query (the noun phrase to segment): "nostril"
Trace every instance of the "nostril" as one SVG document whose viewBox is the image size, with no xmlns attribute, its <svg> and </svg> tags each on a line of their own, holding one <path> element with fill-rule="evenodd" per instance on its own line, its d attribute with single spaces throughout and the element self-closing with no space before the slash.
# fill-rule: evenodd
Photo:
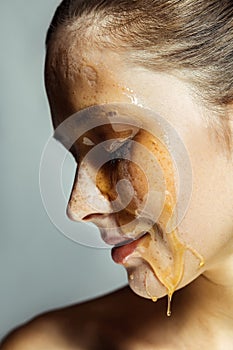
<svg viewBox="0 0 233 350">
<path fill-rule="evenodd" d="M 81 219 L 84 221 L 92 221 L 94 218 L 99 217 L 105 215 L 103 214 L 93 213 L 95 214 L 91 214 L 87 215 Z"/>
<path fill-rule="evenodd" d="M 79 210 L 73 210 L 72 206 L 69 204 L 66 209 L 66 214 L 69 219 L 73 221 L 90 221 L 94 220 L 94 218 L 98 217 L 103 215 L 104 214 L 94 213 L 86 215 L 85 211 L 80 208 Z"/>
<path fill-rule="evenodd" d="M 83 218 L 84 221 L 90 221 L 92 219 L 93 215 L 94 214 L 90 214 L 88 215 L 87 215 L 84 217 Z"/>
</svg>

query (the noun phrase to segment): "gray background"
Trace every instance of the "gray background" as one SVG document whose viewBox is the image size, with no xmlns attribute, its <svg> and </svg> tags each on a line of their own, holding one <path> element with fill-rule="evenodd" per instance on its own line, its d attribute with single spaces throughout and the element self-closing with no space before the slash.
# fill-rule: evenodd
<svg viewBox="0 0 233 350">
<path fill-rule="evenodd" d="M 82 246 L 65 237 L 51 222 L 43 206 L 40 194 L 39 183 L 39 168 L 41 155 L 45 144 L 48 138 L 52 133 L 52 127 L 49 117 L 49 111 L 43 84 L 44 40 L 46 31 L 53 13 L 56 7 L 60 1 L 56 0 L 10 0 L 0 1 L 0 115 L 1 170 L 0 174 L 1 192 L 0 199 L 1 203 L 0 264 L 0 339 L 16 326 L 26 321 L 38 313 L 91 298 L 122 286 L 126 281 L 126 275 L 122 268 L 111 261 L 109 250 L 95 249 Z M 74 174 L 74 165 L 71 160 L 67 164 L 70 173 L 66 176 L 65 191 L 68 195 Z M 78 225 L 78 229 L 86 230 L 85 225 Z"/>
</svg>

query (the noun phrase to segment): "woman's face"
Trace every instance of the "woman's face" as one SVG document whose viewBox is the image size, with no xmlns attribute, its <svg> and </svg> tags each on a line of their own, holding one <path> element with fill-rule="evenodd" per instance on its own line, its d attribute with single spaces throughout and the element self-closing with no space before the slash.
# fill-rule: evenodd
<svg viewBox="0 0 233 350">
<path fill-rule="evenodd" d="M 227 249 L 232 248 L 233 172 L 233 165 L 227 158 L 217 137 L 206 121 L 208 111 L 193 97 L 190 86 L 181 79 L 168 74 L 151 72 L 141 68 L 127 65 L 121 57 L 109 51 L 89 53 L 71 52 L 68 57 L 64 50 L 53 45 L 47 58 L 46 73 L 46 84 L 55 128 L 74 113 L 82 111 L 76 118 L 76 128 L 94 119 L 91 110 L 86 108 L 95 105 L 107 104 L 106 111 L 112 110 L 107 106 L 113 104 L 115 114 L 107 118 L 102 112 L 97 117 L 97 125 L 78 138 L 72 148 L 72 152 L 77 160 L 78 165 L 73 188 L 67 210 L 69 217 L 74 220 L 91 221 L 99 227 L 103 239 L 108 243 L 122 246 L 112 249 L 113 260 L 124 265 L 128 272 L 130 286 L 138 294 L 148 298 L 160 297 L 189 283 L 204 271 L 214 267 L 227 253 Z M 177 221 L 173 211 L 175 207 L 182 214 Z M 166 132 L 166 125 L 169 125 L 171 132 Z M 131 243 L 126 241 L 133 238 Z M 139 239 L 146 232 L 150 232 Z"/>
</svg>

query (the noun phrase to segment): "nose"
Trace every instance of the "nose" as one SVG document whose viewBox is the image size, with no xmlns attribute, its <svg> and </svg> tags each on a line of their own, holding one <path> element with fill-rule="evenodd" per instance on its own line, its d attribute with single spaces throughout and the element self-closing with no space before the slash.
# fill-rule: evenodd
<svg viewBox="0 0 233 350">
<path fill-rule="evenodd" d="M 74 221 L 88 221 L 91 215 L 112 213 L 111 205 L 109 201 L 101 192 L 96 185 L 94 177 L 90 175 L 90 169 L 86 168 L 80 168 L 80 171 L 77 167 L 74 182 L 69 201 L 67 207 L 66 213 L 69 218 Z"/>
</svg>

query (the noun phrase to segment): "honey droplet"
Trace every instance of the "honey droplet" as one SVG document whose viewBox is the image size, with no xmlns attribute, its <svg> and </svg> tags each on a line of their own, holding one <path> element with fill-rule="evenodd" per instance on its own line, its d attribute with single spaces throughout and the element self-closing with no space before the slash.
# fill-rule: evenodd
<svg viewBox="0 0 233 350">
<path fill-rule="evenodd" d="M 134 280 L 134 277 L 132 273 L 129 277 L 131 279 L 129 280 Z"/>
<path fill-rule="evenodd" d="M 202 255 L 200 254 L 194 249 L 188 245 L 186 245 L 187 249 L 188 250 L 200 261 L 199 264 L 199 268 L 203 267 L 205 265 L 205 261 Z"/>
<path fill-rule="evenodd" d="M 153 302 L 155 302 L 159 299 L 155 296 L 152 296 L 150 292 L 149 291 L 147 284 L 147 277 L 148 271 L 146 271 L 146 273 L 145 286 L 147 294 Z"/>
<path fill-rule="evenodd" d="M 168 299 L 167 312 L 167 316 L 170 317 L 171 315 L 171 308 L 172 294 L 168 293 Z"/>
</svg>

